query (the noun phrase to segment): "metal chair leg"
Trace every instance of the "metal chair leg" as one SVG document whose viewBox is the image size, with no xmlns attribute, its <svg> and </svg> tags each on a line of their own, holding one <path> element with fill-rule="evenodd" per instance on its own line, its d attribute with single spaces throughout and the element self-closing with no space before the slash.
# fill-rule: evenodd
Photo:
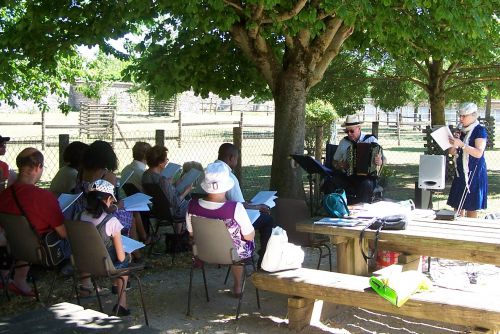
<svg viewBox="0 0 500 334">
<path fill-rule="evenodd" d="M 257 304 L 259 311 L 261 308 L 260 301 L 260 297 L 258 288 L 255 288 L 256 292 L 256 296 Z M 252 264 L 253 270 L 255 273 L 256 269 L 255 263 L 253 257 L 252 258 Z"/>
<path fill-rule="evenodd" d="M 188 294 L 188 306 L 186 315 L 189 316 L 191 315 L 191 299 L 192 283 L 194 267 L 194 264 L 193 264 L 190 271 L 190 276 Z"/>
<path fill-rule="evenodd" d="M 133 274 L 133 275 L 137 281 L 138 284 L 141 301 L 141 304 L 142 306 L 145 319 L 146 326 L 150 327 L 149 326 L 149 322 L 148 319 L 147 312 L 144 300 L 143 293 L 142 285 L 141 281 L 137 275 L 135 274 Z"/>
<path fill-rule="evenodd" d="M 228 268 L 228 270 L 225 277 L 224 284 L 225 285 L 227 284 L 228 278 L 230 273 L 231 267 L 230 265 Z"/>
<path fill-rule="evenodd" d="M 316 269 L 318 270 L 320 268 L 321 262 L 323 256 L 322 252 L 323 254 L 321 246 L 316 246 L 318 247 L 314 247 L 317 248 L 319 251 L 319 257 L 317 267 Z"/>
<path fill-rule="evenodd" d="M 205 292 L 206 296 L 207 302 L 209 302 L 209 299 L 208 290 L 206 277 L 204 264 L 202 264 L 202 271 L 204 283 Z"/>
<path fill-rule="evenodd" d="M 95 293 L 96 291 L 96 296 L 97 298 L 100 311 L 101 312 L 103 312 L 103 309 L 101 299 L 98 290 L 98 286 L 96 281 L 94 277 L 91 277 L 91 281 L 94 287 Z"/>
</svg>

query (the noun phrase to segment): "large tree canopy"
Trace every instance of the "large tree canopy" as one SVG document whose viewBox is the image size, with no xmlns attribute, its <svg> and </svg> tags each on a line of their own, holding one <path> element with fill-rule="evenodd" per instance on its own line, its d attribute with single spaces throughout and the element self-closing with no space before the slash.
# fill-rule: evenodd
<svg viewBox="0 0 500 334">
<path fill-rule="evenodd" d="M 165 96 L 191 88 L 196 92 L 205 95 L 212 91 L 224 97 L 237 93 L 245 96 L 270 93 L 275 101 L 275 131 L 271 185 L 282 197 L 301 197 L 303 193 L 299 169 L 291 168 L 289 154 L 304 152 L 304 113 L 307 94 L 322 78 L 331 61 L 337 56 L 345 40 L 356 30 L 358 34 L 394 50 L 402 48 L 406 57 L 419 52 L 410 42 L 417 38 L 426 38 L 433 50 L 443 48 L 439 55 L 460 54 L 454 48 L 468 43 L 475 33 L 475 40 L 487 37 L 477 30 L 491 20 L 493 4 L 498 1 L 464 0 L 460 1 L 402 0 L 398 1 L 342 0 L 209 0 L 196 1 L 176 0 L 151 1 L 131 0 L 68 1 L 54 0 L 23 1 L 7 0 L 2 17 L 12 18 L 0 29 L 0 46 L 3 52 L 18 54 L 47 68 L 56 66 L 56 56 L 71 53 L 74 45 L 83 44 L 88 45 L 99 44 L 109 51 L 108 39 L 120 37 L 129 32 L 145 33 L 144 42 L 137 46 L 137 58 L 130 74 L 144 83 L 149 90 L 160 96 Z M 428 63 L 430 53 L 433 58 L 429 66 L 444 59 L 432 52 L 425 55 Z M 453 41 L 461 34 L 462 43 L 453 42 L 449 48 L 444 37 L 448 34 Z M 440 14 L 441 20 L 429 21 L 427 12 Z M 464 12 L 470 13 L 471 23 L 464 19 Z M 459 25 L 465 26 L 460 30 L 455 29 Z M 437 30 L 440 36 L 433 36 Z"/>
</svg>

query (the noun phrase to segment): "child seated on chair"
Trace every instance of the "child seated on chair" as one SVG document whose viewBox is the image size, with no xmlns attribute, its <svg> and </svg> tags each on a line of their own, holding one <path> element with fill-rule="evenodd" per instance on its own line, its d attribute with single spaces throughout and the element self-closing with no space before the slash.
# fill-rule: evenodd
<svg viewBox="0 0 500 334">
<path fill-rule="evenodd" d="M 193 231 L 191 221 L 191 215 L 214 219 L 223 219 L 233 241 L 233 245 L 241 259 L 251 258 L 254 250 L 254 241 L 255 231 L 242 203 L 226 200 L 225 193 L 234 186 L 234 182 L 231 178 L 228 169 L 223 162 L 216 162 L 208 165 L 205 170 L 205 175 L 204 179 L 201 183 L 201 187 L 207 194 L 204 198 L 196 199 L 192 199 L 189 203 L 188 210 L 186 216 L 186 227 L 192 237 Z M 242 289 L 242 266 L 237 266 L 233 265 L 231 268 L 234 279 L 234 285 L 233 292 L 235 297 L 239 297 Z"/>
<path fill-rule="evenodd" d="M 128 268 L 130 260 L 130 254 L 125 253 L 122 242 L 121 233 L 123 226 L 118 219 L 109 212 L 109 208 L 116 200 L 114 193 L 114 186 L 106 180 L 100 179 L 91 183 L 88 189 L 86 210 L 81 213 L 79 220 L 92 222 L 96 227 L 100 234 L 108 251 L 110 258 L 116 269 Z M 113 283 L 117 288 L 118 293 L 122 292 L 118 304 L 114 306 L 113 313 L 122 316 L 131 314 L 127 307 L 125 288 L 129 276 L 122 276 Z M 91 292 L 89 278 L 86 278 L 80 288 L 81 292 L 87 291 Z"/>
</svg>

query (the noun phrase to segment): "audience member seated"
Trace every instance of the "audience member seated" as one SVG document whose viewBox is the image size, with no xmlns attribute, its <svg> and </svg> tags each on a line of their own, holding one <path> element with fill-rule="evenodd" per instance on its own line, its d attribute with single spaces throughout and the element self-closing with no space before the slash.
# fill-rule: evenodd
<svg viewBox="0 0 500 334">
<path fill-rule="evenodd" d="M 15 199 L 16 198 L 26 215 L 28 220 L 40 236 L 54 229 L 62 239 L 66 239 L 66 229 L 64 225 L 64 218 L 56 198 L 50 191 L 39 188 L 35 185 L 40 179 L 43 172 L 44 160 L 43 153 L 32 147 L 22 150 L 16 158 L 16 162 L 19 172 L 17 179 L 15 183 L 0 193 L 0 212 L 9 214 L 22 215 L 21 211 Z M 13 281 L 8 284 L 9 290 L 18 295 L 27 296 L 31 297 L 35 295 L 26 280 L 29 269 L 29 266 L 23 266 L 15 270 Z M 69 258 L 70 252 L 69 243 L 63 241 L 65 257 Z M 16 265 L 23 265 L 28 263 L 17 260 Z"/>
<path fill-rule="evenodd" d="M 118 161 L 115 153 L 110 144 L 104 141 L 98 140 L 89 145 L 84 154 L 82 162 L 82 169 L 78 176 L 77 184 L 75 188 L 75 193 L 83 192 L 87 195 L 89 185 L 96 180 L 101 179 L 108 181 L 116 187 L 117 178 L 113 171 L 117 170 Z M 115 204 L 110 205 L 114 215 L 124 227 L 122 233 L 135 239 L 144 241 L 148 243 L 148 237 L 142 224 L 141 218 L 138 212 L 129 212 L 124 209 L 123 201 L 119 201 Z M 79 201 L 75 204 L 76 209 L 75 216 L 86 209 L 86 196 L 82 196 Z"/>
<path fill-rule="evenodd" d="M 167 156 L 168 150 L 165 146 L 155 145 L 146 154 L 147 164 L 149 168 L 144 172 L 142 179 L 143 188 L 146 188 L 145 184 L 154 184 L 159 185 L 166 198 L 172 217 L 177 221 L 184 221 L 187 209 L 188 201 L 187 197 L 192 188 L 190 184 L 180 192 L 178 192 L 172 178 L 167 178 L 161 174 L 168 163 L 169 160 Z M 177 232 L 181 232 L 183 226 L 179 226 Z"/>
<path fill-rule="evenodd" d="M 378 143 L 377 137 L 369 134 L 365 134 L 360 130 L 363 123 L 359 119 L 357 115 L 348 115 L 346 120 L 342 125 L 345 129 L 346 136 L 340 142 L 334 155 L 332 165 L 334 169 L 333 184 L 329 192 L 339 188 L 346 190 L 347 194 L 352 196 L 348 196 L 348 203 L 351 204 L 359 202 L 371 202 L 373 196 L 373 192 L 376 186 L 376 177 L 372 176 L 365 176 L 353 174 L 348 176 L 346 172 L 350 163 L 347 156 L 348 148 L 352 145 L 358 143 Z M 373 156 L 373 161 L 376 166 L 382 166 L 384 157 L 380 154 Z"/>
<path fill-rule="evenodd" d="M 123 168 L 121 175 L 122 178 L 127 177 L 132 171 L 133 173 L 130 177 L 126 182 L 132 184 L 141 192 L 143 192 L 142 185 L 142 176 L 146 168 L 146 153 L 151 147 L 150 143 L 142 142 L 136 142 L 132 149 L 133 160 L 130 164 Z"/>
<path fill-rule="evenodd" d="M 255 232 L 243 205 L 239 202 L 226 200 L 226 192 L 234 187 L 234 182 L 230 175 L 229 169 L 224 162 L 214 162 L 207 166 L 201 186 L 207 194 L 204 198 L 196 199 L 192 199 L 189 204 L 186 220 L 187 229 L 192 237 L 193 233 L 191 219 L 192 216 L 196 216 L 214 219 L 219 219 L 224 220 L 226 226 L 233 240 L 234 246 L 238 254 L 241 259 L 246 259 L 252 256 L 254 249 L 254 241 Z M 243 266 L 232 266 L 231 268 L 233 274 L 234 282 L 233 293 L 235 297 L 239 297 L 242 290 L 241 281 Z"/>
<path fill-rule="evenodd" d="M 123 226 L 117 218 L 110 212 L 110 208 L 116 201 L 114 193 L 114 185 L 105 180 L 100 179 L 90 183 L 87 194 L 86 209 L 79 215 L 78 220 L 90 222 L 95 225 L 101 236 L 108 251 L 110 258 L 117 269 L 128 268 L 130 261 L 130 254 L 125 253 L 122 242 L 121 233 Z M 113 307 L 113 314 L 118 309 L 118 315 L 121 316 L 131 315 L 127 305 L 125 289 L 119 300 L 118 304 Z M 80 294 L 86 293 L 90 295 L 92 291 L 92 287 L 90 278 L 84 278 L 80 287 Z M 123 279 L 115 279 L 114 284 L 117 292 L 121 291 L 123 287 L 127 285 L 128 276 L 123 276 Z"/>
<path fill-rule="evenodd" d="M 15 178 L 11 177 L 11 172 L 7 163 L 3 161 L 0 161 L 0 191 L 4 189 L 15 181 Z M 10 142 L 10 137 L 2 137 L 0 134 L 0 156 L 4 156 L 6 153 L 6 145 L 9 140 Z"/>
<path fill-rule="evenodd" d="M 174 175 L 174 182 L 176 182 L 181 179 L 182 179 L 184 175 L 190 171 L 191 169 L 195 169 L 200 171 L 201 173 L 197 180 L 194 183 L 191 192 L 191 197 L 201 197 L 205 195 L 205 191 L 201 188 L 201 182 L 204 178 L 203 174 L 204 170 L 202 164 L 196 161 L 188 161 L 184 163 L 182 167 L 181 172 Z"/>
<path fill-rule="evenodd" d="M 260 248 L 258 252 L 259 257 L 258 262 L 258 267 L 259 269 L 272 231 L 272 229 L 275 225 L 273 219 L 270 214 L 270 208 L 265 205 L 254 205 L 246 202 L 243 196 L 238 179 L 236 177 L 231 171 L 237 166 L 239 153 L 238 149 L 232 143 L 225 143 L 220 146 L 218 153 L 218 160 L 215 161 L 224 163 L 230 172 L 230 176 L 233 181 L 234 186 L 225 193 L 227 200 L 239 202 L 243 204 L 244 208 L 249 209 L 255 209 L 260 211 L 260 216 L 253 224 L 254 229 L 259 230 L 259 236 Z"/>
<path fill-rule="evenodd" d="M 76 185 L 78 172 L 81 168 L 83 155 L 88 146 L 87 144 L 79 141 L 74 141 L 67 146 L 63 153 L 64 166 L 60 168 L 52 180 L 50 186 L 50 191 L 54 193 L 57 197 L 63 193 L 72 193 Z"/>
</svg>

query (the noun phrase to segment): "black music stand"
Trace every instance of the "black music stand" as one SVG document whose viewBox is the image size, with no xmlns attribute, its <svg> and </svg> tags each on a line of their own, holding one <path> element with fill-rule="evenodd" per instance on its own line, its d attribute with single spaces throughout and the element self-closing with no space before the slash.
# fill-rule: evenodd
<svg viewBox="0 0 500 334">
<path fill-rule="evenodd" d="M 318 174 L 324 177 L 328 177 L 332 176 L 333 171 L 323 165 L 317 160 L 310 156 L 294 154 L 290 156 L 301 166 L 301 168 L 305 170 L 308 175 L 307 177 L 309 181 L 310 190 L 309 194 L 310 200 L 310 204 L 311 218 L 313 215 L 313 185 L 312 174 Z"/>
</svg>

